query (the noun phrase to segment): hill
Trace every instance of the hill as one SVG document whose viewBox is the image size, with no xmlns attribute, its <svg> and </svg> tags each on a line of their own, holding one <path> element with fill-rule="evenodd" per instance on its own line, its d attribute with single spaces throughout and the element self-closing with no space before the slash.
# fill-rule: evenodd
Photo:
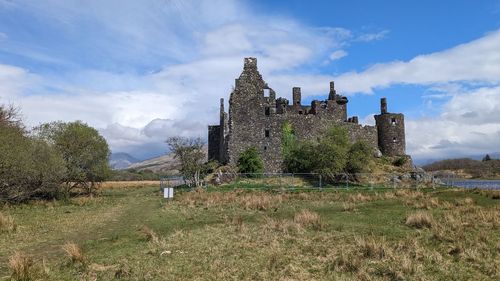
<svg viewBox="0 0 500 281">
<path fill-rule="evenodd" d="M 126 169 L 129 169 L 139 171 L 149 170 L 153 172 L 170 172 L 174 173 L 178 171 L 180 163 L 177 159 L 175 159 L 173 155 L 169 154 L 168 155 L 164 155 L 132 164 Z"/>
<path fill-rule="evenodd" d="M 468 158 L 461 158 L 457 159 L 447 159 L 439 161 L 421 167 L 426 171 L 432 172 L 441 171 L 451 172 L 458 176 L 469 178 L 500 178 L 500 160 L 494 159 L 488 161 L 484 161 L 476 160 Z"/>
<path fill-rule="evenodd" d="M 129 154 L 127 153 L 122 152 L 118 152 L 116 153 L 112 153 L 110 159 L 109 163 L 113 170 L 114 169 L 125 169 L 127 168 L 134 163 L 140 162 L 140 160 L 135 158 Z"/>
</svg>

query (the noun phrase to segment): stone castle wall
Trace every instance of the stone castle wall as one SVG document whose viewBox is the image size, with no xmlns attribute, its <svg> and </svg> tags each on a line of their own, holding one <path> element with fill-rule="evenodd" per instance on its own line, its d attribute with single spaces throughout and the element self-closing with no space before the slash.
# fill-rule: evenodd
<svg viewBox="0 0 500 281">
<path fill-rule="evenodd" d="M 347 128 L 350 141 L 363 140 L 369 143 L 375 148 L 380 146 L 380 136 L 386 139 L 391 137 L 392 133 L 380 134 L 375 126 L 362 126 L 357 123 L 358 117 L 347 118 L 347 98 L 336 94 L 332 81 L 330 85 L 330 92 L 327 100 L 321 101 L 312 101 L 310 106 L 302 106 L 300 88 L 296 87 L 292 90 L 293 99 L 291 106 L 285 98 L 276 98 L 276 94 L 263 80 L 257 69 L 257 61 L 253 58 L 246 58 L 243 71 L 240 76 L 235 82 L 235 87 L 230 96 L 228 118 L 224 117 L 223 102 L 221 102 L 221 120 L 218 129 L 214 126 L 209 126 L 209 159 L 219 160 L 220 162 L 235 165 L 241 153 L 251 147 L 256 147 L 262 157 L 266 172 L 281 172 L 283 159 L 281 151 L 282 131 L 283 125 L 287 122 L 291 124 L 295 134 L 299 140 L 313 139 L 335 124 L 343 126 Z M 400 153 L 401 148 L 396 148 L 397 144 L 386 150 Z M 386 116 L 379 119 L 384 121 Z M 384 123 L 382 130 L 386 128 Z"/>
</svg>

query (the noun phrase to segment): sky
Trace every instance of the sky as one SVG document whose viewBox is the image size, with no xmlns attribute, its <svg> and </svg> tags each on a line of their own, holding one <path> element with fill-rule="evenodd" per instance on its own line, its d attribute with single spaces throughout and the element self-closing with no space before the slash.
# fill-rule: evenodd
<svg viewBox="0 0 500 281">
<path fill-rule="evenodd" d="M 113 152 L 126 152 L 141 160 L 167 153 L 166 138 L 174 135 L 207 137 L 207 124 L 217 124 L 219 98 L 228 98 L 235 80 L 241 72 L 244 57 L 257 57 L 260 73 L 278 95 L 291 99 L 291 88 L 301 86 L 304 103 L 326 98 L 330 81 L 334 79 L 337 91 L 349 98 L 348 115 L 357 115 L 363 124 L 374 125 L 373 115 L 379 113 L 379 98 L 387 96 L 389 111 L 405 113 L 407 152 L 417 161 L 500 152 L 500 0 L 467 1 L 358 1 L 300 1 L 296 0 L 254 1 L 215 0 L 198 1 L 150 0 L 141 1 L 125 0 L 48 0 L 42 1 L 0 0 L 0 104 L 12 104 L 21 108 L 23 120 L 29 126 L 57 120 L 68 121 L 81 120 L 98 129 L 107 140 Z"/>
</svg>

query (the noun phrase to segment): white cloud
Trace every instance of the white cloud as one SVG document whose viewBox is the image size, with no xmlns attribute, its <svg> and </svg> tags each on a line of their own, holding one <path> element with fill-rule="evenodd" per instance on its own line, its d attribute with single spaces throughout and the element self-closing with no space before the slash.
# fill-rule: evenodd
<svg viewBox="0 0 500 281">
<path fill-rule="evenodd" d="M 357 37 L 356 39 L 357 41 L 368 42 L 381 40 L 385 38 L 389 32 L 389 30 L 385 30 L 375 33 L 369 33 L 363 34 Z"/>
<path fill-rule="evenodd" d="M 331 61 L 338 60 L 348 55 L 348 53 L 344 50 L 337 50 L 332 53 L 331 53 L 329 57 Z"/>
<path fill-rule="evenodd" d="M 152 155 L 166 151 L 163 141 L 172 134 L 191 136 L 206 136 L 206 124 L 218 122 L 218 99 L 229 95 L 234 80 L 242 70 L 242 57 L 253 56 L 259 57 L 259 68 L 267 81 L 281 96 L 290 96 L 292 86 L 302 86 L 304 97 L 328 93 L 329 81 L 334 80 L 340 93 L 372 93 L 375 89 L 400 84 L 414 84 L 430 86 L 426 98 L 447 100 L 436 119 L 407 119 L 408 151 L 418 157 L 445 155 L 494 149 L 492 143 L 500 143 L 499 109 L 500 56 L 500 31 L 493 32 L 477 40 L 439 52 L 418 56 L 408 61 L 398 61 L 376 64 L 363 71 L 345 73 L 336 77 L 332 75 L 301 73 L 297 71 L 301 66 L 316 65 L 327 59 L 335 60 L 347 56 L 346 48 L 351 42 L 381 40 L 388 32 L 358 35 L 344 28 L 320 27 L 309 27 L 292 20 L 276 16 L 256 15 L 239 1 L 150 1 L 146 3 L 134 1 L 88 1 L 84 10 L 78 1 L 26 1 L 13 2 L 0 8 L 21 9 L 60 33 L 64 41 L 25 50 L 14 44 L 2 50 L 45 62 L 66 66 L 70 71 L 55 74 L 33 73 L 19 67 L 0 65 L 0 102 L 14 102 L 22 107 L 26 121 L 31 125 L 54 120 L 82 120 L 100 129 L 114 151 L 141 151 L 141 155 Z M 370 115 L 362 119 L 366 123 L 374 121 Z"/>
<path fill-rule="evenodd" d="M 7 96 L 22 108 L 29 126 L 55 120 L 82 120 L 100 129 L 106 137 L 113 150 L 130 152 L 139 148 L 163 153 L 163 140 L 171 134 L 206 136 L 206 125 L 218 121 L 218 101 L 220 97 L 227 97 L 235 79 L 242 69 L 243 57 L 254 56 L 259 57 L 259 68 L 265 77 L 272 77 L 273 73 L 284 71 L 288 72 L 297 67 L 317 61 L 350 38 L 350 31 L 340 28 L 311 28 L 291 20 L 276 16 L 254 15 L 239 2 L 215 3 L 209 0 L 190 3 L 183 1 L 155 1 L 144 4 L 133 1 L 124 1 L 119 4 L 104 1 L 90 1 L 85 10 L 75 1 L 53 1 L 43 4 L 23 1 L 12 4 L 8 9 L 24 9 L 51 26 L 56 26 L 67 40 L 73 40 L 75 30 L 88 28 L 89 21 L 100 30 L 90 36 L 84 33 L 78 36 L 79 49 L 91 45 L 84 54 L 94 61 L 105 60 L 125 61 L 132 66 L 153 59 L 158 68 L 145 73 L 104 70 L 93 65 L 71 68 L 66 73 L 48 74 L 31 74 L 21 68 L 10 68 L 9 72 L 0 70 L 0 81 L 9 80 L 8 84 L 0 83 L 3 88 L 10 87 L 0 94 L 3 100 Z M 62 65 L 65 61 L 78 63 L 79 57 L 74 58 L 52 53 L 43 58 L 32 50 L 23 53 L 33 59 Z M 286 94 L 293 86 L 288 82 L 280 86 Z M 10 75 L 19 75 L 19 83 L 14 83 Z"/>
<path fill-rule="evenodd" d="M 458 94 L 454 96 L 443 106 L 441 115 L 435 118 L 424 118 L 410 119 L 406 121 L 407 143 L 407 150 L 418 159 L 454 157 L 466 155 L 479 155 L 499 151 L 500 135 L 500 113 L 498 109 L 500 108 L 500 87 L 484 87 L 465 93 Z"/>
<path fill-rule="evenodd" d="M 421 84 L 428 85 L 436 83 L 445 83 L 461 81 L 495 83 L 500 83 L 500 31 L 495 31 L 490 33 L 483 37 L 468 43 L 463 44 L 443 51 L 425 55 L 418 56 L 406 62 L 398 61 L 377 64 L 370 67 L 362 72 L 351 72 L 340 75 L 336 79 L 339 88 L 351 93 L 359 92 L 368 93 L 372 93 L 375 88 L 389 87 L 389 86 L 400 83 L 409 84 Z"/>
</svg>

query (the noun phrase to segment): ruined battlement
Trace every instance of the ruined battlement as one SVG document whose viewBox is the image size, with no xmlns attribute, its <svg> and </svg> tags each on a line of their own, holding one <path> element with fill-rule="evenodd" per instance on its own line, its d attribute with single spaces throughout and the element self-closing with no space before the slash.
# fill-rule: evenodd
<svg viewBox="0 0 500 281">
<path fill-rule="evenodd" d="M 330 82 L 330 89 L 326 100 L 313 100 L 310 105 L 302 105 L 301 87 L 292 87 L 292 101 L 282 97 L 276 98 L 276 93 L 263 79 L 258 70 L 256 58 L 245 58 L 242 72 L 235 82 L 235 86 L 230 96 L 228 114 L 224 110 L 224 102 L 221 98 L 219 125 L 209 126 L 209 159 L 224 163 L 235 164 L 240 154 L 250 147 L 256 147 L 260 153 L 267 172 L 278 172 L 282 170 L 281 140 L 282 128 L 285 123 L 291 124 L 298 139 L 310 139 L 315 137 L 333 124 L 346 127 L 352 142 L 362 139 L 387 156 L 405 155 L 404 118 L 402 114 L 387 113 L 387 102 L 385 98 L 381 100 L 381 114 L 375 116 L 376 126 L 361 126 L 357 116 L 347 118 L 347 110 L 348 98 L 337 93 L 334 82 Z"/>
</svg>

